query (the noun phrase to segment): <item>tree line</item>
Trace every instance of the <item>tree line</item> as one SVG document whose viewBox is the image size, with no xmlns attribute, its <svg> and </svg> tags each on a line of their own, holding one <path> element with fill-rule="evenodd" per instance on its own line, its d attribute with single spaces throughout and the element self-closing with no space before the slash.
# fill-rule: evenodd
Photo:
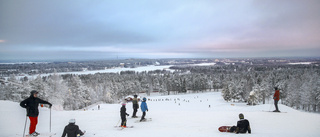
<svg viewBox="0 0 320 137">
<path fill-rule="evenodd" d="M 162 70 L 151 71 L 145 72 L 125 71 L 118 73 L 101 73 L 81 75 L 70 74 L 62 75 L 39 76 L 34 79 L 23 78 L 19 79 L 14 75 L 10 75 L 7 84 L 1 84 L 0 89 L 0 100 L 7 100 L 20 101 L 29 96 L 30 89 L 38 90 L 40 97 L 46 99 L 67 110 L 76 110 L 101 101 L 109 103 L 113 103 L 123 98 L 128 95 L 157 92 L 163 95 L 196 92 L 203 92 L 222 89 L 222 96 L 226 101 L 239 102 L 249 102 L 250 92 L 255 91 L 254 97 L 257 104 L 271 100 L 274 92 L 273 88 L 277 87 L 281 89 L 281 103 L 294 108 L 309 111 L 315 111 L 319 112 L 320 94 L 320 88 L 319 66 L 315 65 L 259 65 L 237 64 L 235 65 L 194 66 L 175 66 L 171 68 L 176 70 L 173 72 Z"/>
</svg>

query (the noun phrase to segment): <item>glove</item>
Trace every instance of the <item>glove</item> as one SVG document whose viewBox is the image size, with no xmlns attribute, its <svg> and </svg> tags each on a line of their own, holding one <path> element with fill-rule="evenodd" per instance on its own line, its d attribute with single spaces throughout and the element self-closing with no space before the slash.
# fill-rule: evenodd
<svg viewBox="0 0 320 137">
<path fill-rule="evenodd" d="M 148 109 L 147 110 L 148 112 Z"/>
<path fill-rule="evenodd" d="M 126 115 L 129 116 L 129 114 Z"/>
<path fill-rule="evenodd" d="M 52 106 L 51 102 L 49 105 L 49 108 L 53 107 Z"/>
</svg>

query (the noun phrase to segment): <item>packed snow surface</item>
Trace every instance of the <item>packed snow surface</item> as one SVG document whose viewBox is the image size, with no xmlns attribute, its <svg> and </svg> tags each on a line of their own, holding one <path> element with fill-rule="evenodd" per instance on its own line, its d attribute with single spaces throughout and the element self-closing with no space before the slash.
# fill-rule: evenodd
<svg viewBox="0 0 320 137">
<path fill-rule="evenodd" d="M 265 112 L 274 109 L 273 104 L 269 104 L 249 106 L 244 103 L 237 103 L 225 102 L 222 98 L 220 92 L 210 92 L 208 93 L 203 93 L 165 96 L 151 96 L 147 102 L 149 109 L 146 116 L 148 118 L 152 118 L 152 121 L 147 122 L 135 123 L 138 119 L 131 118 L 132 112 L 132 104 L 127 102 L 127 111 L 130 115 L 127 122 L 127 126 L 134 126 L 134 128 L 129 128 L 120 130 L 114 126 L 120 126 L 120 104 L 100 104 L 100 111 L 96 105 L 90 106 L 87 110 L 67 111 L 58 111 L 53 108 L 51 112 L 52 116 L 52 126 L 51 131 L 58 134 L 54 136 L 61 136 L 64 128 L 68 123 L 69 119 L 76 118 L 76 124 L 83 130 L 87 131 L 85 137 L 178 137 L 228 137 L 239 136 L 262 137 L 320 137 L 320 115 L 316 113 L 311 113 L 298 111 L 283 105 L 279 105 L 279 109 L 285 113 Z M 21 108 L 18 103 L 9 101 L 0 101 L 0 129 L 1 137 L 11 137 L 22 136 L 26 117 L 25 109 Z M 236 125 L 239 113 L 243 113 L 246 119 L 250 121 L 252 133 L 246 135 L 230 133 L 223 133 L 218 131 L 218 127 L 226 125 L 229 126 Z M 38 126 L 36 131 L 43 133 L 49 132 L 50 128 L 50 109 L 39 107 L 40 111 Z M 29 127 L 29 119 L 28 121 L 26 131 Z M 137 114 L 141 116 L 141 109 Z"/>
</svg>

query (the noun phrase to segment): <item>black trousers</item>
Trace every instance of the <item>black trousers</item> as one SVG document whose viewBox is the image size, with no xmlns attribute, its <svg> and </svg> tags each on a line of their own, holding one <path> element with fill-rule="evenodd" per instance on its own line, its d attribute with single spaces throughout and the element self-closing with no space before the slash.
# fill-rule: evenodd
<svg viewBox="0 0 320 137">
<path fill-rule="evenodd" d="M 122 122 L 121 120 L 121 126 L 126 126 L 126 117 L 121 117 Z"/>
<path fill-rule="evenodd" d="M 138 109 L 134 109 L 132 117 L 135 117 Z"/>
<path fill-rule="evenodd" d="M 143 114 L 141 118 L 141 120 L 145 119 L 146 113 L 147 112 L 143 112 Z"/>
<path fill-rule="evenodd" d="M 278 105 L 278 100 L 274 100 L 274 104 L 277 112 L 278 110 L 279 112 Z"/>
</svg>

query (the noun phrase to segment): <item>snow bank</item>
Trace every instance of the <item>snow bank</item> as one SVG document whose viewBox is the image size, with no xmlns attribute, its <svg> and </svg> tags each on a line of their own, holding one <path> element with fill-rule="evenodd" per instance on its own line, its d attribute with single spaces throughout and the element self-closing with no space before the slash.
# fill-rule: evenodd
<svg viewBox="0 0 320 137">
<path fill-rule="evenodd" d="M 132 125 L 134 128 L 119 130 L 113 127 L 120 124 L 120 109 L 121 105 L 117 104 L 100 104 L 100 110 L 96 110 L 97 106 L 89 106 L 93 108 L 86 111 L 81 110 L 75 111 L 58 111 L 52 110 L 52 131 L 58 134 L 55 136 L 61 136 L 65 125 L 67 125 L 70 118 L 75 118 L 80 129 L 87 131 L 86 137 L 122 137 L 126 136 L 139 137 L 213 137 L 221 136 L 223 137 L 244 136 L 239 134 L 227 133 L 222 133 L 217 130 L 219 126 L 226 125 L 235 125 L 238 120 L 238 114 L 243 113 L 246 119 L 250 121 L 253 134 L 245 136 L 255 137 L 320 137 L 320 114 L 303 112 L 292 109 L 283 105 L 279 105 L 280 110 L 287 113 L 264 112 L 275 109 L 272 104 L 249 106 L 244 103 L 228 103 L 223 100 L 220 92 L 212 92 L 210 93 L 204 93 L 180 95 L 162 96 L 153 96 L 148 98 L 153 101 L 147 101 L 149 109 L 146 118 L 152 118 L 151 122 L 135 123 L 136 119 L 128 118 L 127 125 Z M 7 101 L 0 101 L 0 129 L 1 137 L 13 137 L 17 134 L 22 135 L 25 119 L 25 110 L 20 107 L 18 103 Z M 40 108 L 39 122 L 37 128 L 37 132 L 49 132 L 50 109 L 46 108 Z M 132 114 L 132 103 L 127 103 L 127 113 Z M 141 109 L 137 114 L 141 117 Z"/>
</svg>

